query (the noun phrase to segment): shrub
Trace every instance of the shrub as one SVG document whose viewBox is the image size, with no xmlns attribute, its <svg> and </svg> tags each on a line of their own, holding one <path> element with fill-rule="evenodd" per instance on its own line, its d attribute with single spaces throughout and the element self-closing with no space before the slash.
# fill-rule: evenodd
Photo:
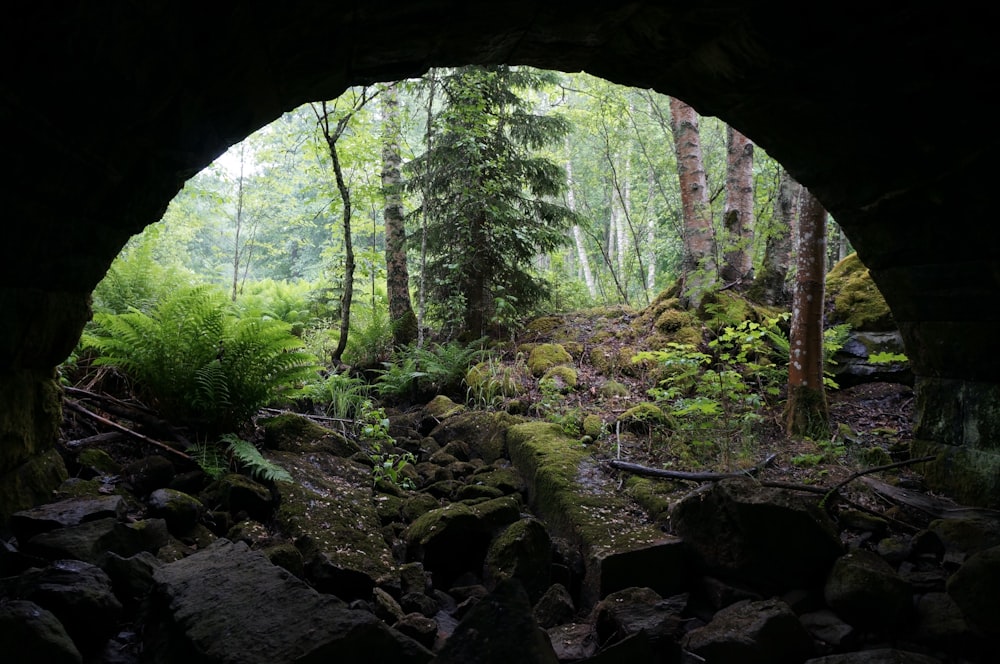
<svg viewBox="0 0 1000 664">
<path fill-rule="evenodd" d="M 235 431 L 248 422 L 261 407 L 284 397 L 294 396 L 301 383 L 315 376 L 316 358 L 302 350 L 301 341 L 290 333 L 288 325 L 280 321 L 255 317 L 238 317 L 221 289 L 208 286 L 198 286 L 179 290 L 163 299 L 149 314 L 137 311 L 120 314 L 95 314 L 95 329 L 83 342 L 100 353 L 94 364 L 115 366 L 134 382 L 134 387 L 167 417 L 183 421 L 208 433 Z"/>
</svg>

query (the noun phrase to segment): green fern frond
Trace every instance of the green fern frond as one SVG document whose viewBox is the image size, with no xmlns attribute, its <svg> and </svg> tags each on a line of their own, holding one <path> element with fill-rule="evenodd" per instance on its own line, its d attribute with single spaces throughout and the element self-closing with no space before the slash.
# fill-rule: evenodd
<svg viewBox="0 0 1000 664">
<path fill-rule="evenodd" d="M 227 450 L 234 460 L 245 467 L 253 477 L 267 481 L 281 481 L 292 482 L 293 478 L 284 468 L 265 458 L 253 444 L 240 438 L 233 434 L 227 434 L 221 437 L 221 441 L 228 444 Z"/>
</svg>

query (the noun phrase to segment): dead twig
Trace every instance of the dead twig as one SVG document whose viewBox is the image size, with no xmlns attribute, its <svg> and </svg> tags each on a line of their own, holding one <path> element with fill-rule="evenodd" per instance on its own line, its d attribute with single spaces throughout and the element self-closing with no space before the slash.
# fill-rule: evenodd
<svg viewBox="0 0 1000 664">
<path fill-rule="evenodd" d="M 64 399 L 64 403 L 73 410 L 100 423 L 113 428 L 124 433 L 129 436 L 161 448 L 188 461 L 193 461 L 192 457 L 187 454 L 172 447 L 164 443 L 153 439 L 97 414 L 86 408 L 78 402 L 70 399 Z"/>
<path fill-rule="evenodd" d="M 617 460 L 612 460 L 608 463 L 611 467 L 638 475 L 668 479 L 691 481 L 718 481 L 723 479 L 743 477 L 755 474 L 764 468 L 772 465 L 777 455 L 772 453 L 760 464 L 748 470 L 732 473 L 676 471 L 654 468 Z"/>
</svg>

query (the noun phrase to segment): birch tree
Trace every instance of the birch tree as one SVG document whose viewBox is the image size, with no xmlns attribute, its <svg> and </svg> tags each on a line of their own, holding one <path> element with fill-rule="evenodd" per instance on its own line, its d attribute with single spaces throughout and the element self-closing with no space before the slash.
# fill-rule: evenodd
<svg viewBox="0 0 1000 664">
<path fill-rule="evenodd" d="M 803 204 L 797 234 L 796 272 L 792 302 L 792 316 L 789 336 L 790 346 L 788 397 L 786 405 L 786 428 L 789 435 L 802 436 L 819 439 L 829 435 L 829 414 L 823 379 L 823 328 L 826 240 L 826 211 L 818 200 L 807 190 L 803 190 Z"/>
<path fill-rule="evenodd" d="M 726 197 L 723 215 L 723 225 L 725 229 L 725 247 L 723 264 L 720 271 L 720 277 L 726 285 L 732 284 L 741 290 L 747 285 L 752 271 L 752 255 L 750 251 L 753 240 L 753 188 L 752 184 L 754 149 L 753 143 L 734 128 L 727 126 L 727 148 Z"/>
<path fill-rule="evenodd" d="M 670 97 L 671 125 L 676 155 L 683 215 L 683 236 L 684 254 L 682 262 L 682 292 L 690 307 L 697 307 L 705 294 L 715 286 L 717 278 L 716 242 L 712 226 L 711 211 L 708 198 L 706 175 L 703 164 L 699 133 L 699 118 L 694 109 L 681 100 Z"/>
<path fill-rule="evenodd" d="M 392 83 L 384 86 L 381 92 L 383 115 L 382 167 L 381 180 L 384 202 L 386 272 L 388 303 L 394 344 L 398 347 L 404 346 L 415 339 L 417 322 L 412 306 L 409 288 L 409 276 L 406 247 L 406 233 L 403 206 L 403 185 L 401 172 L 399 103 L 397 83 Z"/>
</svg>

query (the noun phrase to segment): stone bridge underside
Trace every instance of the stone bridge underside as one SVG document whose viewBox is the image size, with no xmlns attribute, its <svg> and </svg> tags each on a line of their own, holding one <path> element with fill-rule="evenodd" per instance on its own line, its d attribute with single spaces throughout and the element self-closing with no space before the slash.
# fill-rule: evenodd
<svg viewBox="0 0 1000 664">
<path fill-rule="evenodd" d="M 146 0 L 129 2 L 19 3 L 2 19 L 0 109 L 3 126 L 3 238 L 0 250 L 0 519 L 16 506 L 44 498 L 56 476 L 50 463 L 60 415 L 52 369 L 70 353 L 89 314 L 87 297 L 129 237 L 157 219 L 184 182 L 232 144 L 302 102 L 335 97 L 349 85 L 417 76 L 431 66 L 502 62 L 589 73 L 683 98 L 704 115 L 718 116 L 753 139 L 820 199 L 845 230 L 884 293 L 901 328 L 917 379 L 919 451 L 943 453 L 927 477 L 970 503 L 1000 505 L 1000 350 L 997 331 L 1000 300 L 999 227 L 993 189 L 999 181 L 994 101 L 1000 55 L 995 28 L 998 10 L 976 3 L 816 3 L 781 13 L 739 0 L 704 2 L 389 0 L 374 3 L 308 1 L 211 3 Z M 972 480 L 962 467 L 979 469 Z"/>
</svg>

